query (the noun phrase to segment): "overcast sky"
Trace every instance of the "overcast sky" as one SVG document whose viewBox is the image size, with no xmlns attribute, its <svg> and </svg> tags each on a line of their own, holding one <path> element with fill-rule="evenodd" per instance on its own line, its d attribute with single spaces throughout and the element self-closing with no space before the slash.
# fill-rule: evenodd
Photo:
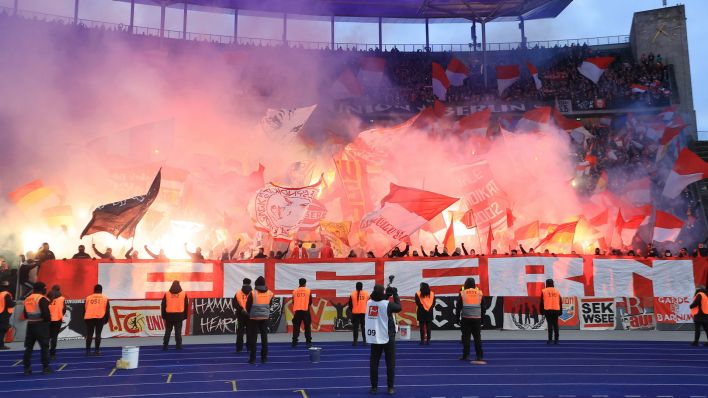
<svg viewBox="0 0 708 398">
<path fill-rule="evenodd" d="M 620 35 L 629 35 L 633 12 L 662 7 L 662 0 L 575 0 L 557 19 L 526 22 L 526 35 L 529 41 L 534 41 Z M 704 41 L 708 34 L 708 0 L 667 0 L 669 6 L 684 2 L 686 9 L 694 102 L 698 120 L 699 138 L 708 140 L 708 78 L 705 65 L 708 58 L 708 47 Z M 80 0 L 80 18 L 129 24 L 129 3 L 109 0 Z M 187 31 L 228 35 L 233 35 L 233 15 L 212 13 L 204 11 L 190 11 Z M 280 39 L 282 33 L 282 20 L 260 16 L 243 16 L 239 17 L 239 36 Z M 338 22 L 335 31 L 335 42 L 378 43 L 378 32 L 376 23 L 352 23 Z M 289 21 L 287 37 L 291 40 L 316 41 L 328 42 L 330 38 L 329 21 L 325 20 L 316 21 Z M 424 24 L 411 23 L 405 24 L 385 23 L 383 29 L 385 43 L 421 44 L 425 42 Z M 470 43 L 470 24 L 438 23 L 430 26 L 430 40 L 432 44 L 461 43 Z M 20 8 L 60 15 L 72 16 L 74 0 L 20 0 Z M 502 42 L 519 41 L 520 35 L 516 22 L 490 24 L 487 29 L 488 42 Z M 158 7 L 139 5 L 136 9 L 136 26 L 160 27 L 160 11 Z M 178 6 L 166 12 L 166 29 L 182 30 L 182 9 Z M 12 7 L 15 0 L 0 0 L 0 6 Z"/>
</svg>

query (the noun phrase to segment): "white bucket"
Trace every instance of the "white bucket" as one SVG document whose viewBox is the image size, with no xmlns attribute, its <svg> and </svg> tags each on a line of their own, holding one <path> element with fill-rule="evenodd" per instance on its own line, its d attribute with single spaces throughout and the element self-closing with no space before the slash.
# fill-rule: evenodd
<svg viewBox="0 0 708 398">
<path fill-rule="evenodd" d="M 310 359 L 312 363 L 319 363 L 320 361 L 321 350 L 323 350 L 319 347 L 310 347 L 309 350 Z"/>
<path fill-rule="evenodd" d="M 138 367 L 139 357 L 139 347 L 135 346 L 124 346 L 122 349 L 122 359 L 128 363 L 127 369 L 134 369 Z"/>
<path fill-rule="evenodd" d="M 399 328 L 399 338 L 403 340 L 410 340 L 411 329 L 411 325 L 400 325 Z"/>
</svg>

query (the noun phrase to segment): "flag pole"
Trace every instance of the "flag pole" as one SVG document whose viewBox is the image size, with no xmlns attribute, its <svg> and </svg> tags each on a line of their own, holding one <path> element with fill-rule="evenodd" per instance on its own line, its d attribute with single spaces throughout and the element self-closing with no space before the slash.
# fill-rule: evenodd
<svg viewBox="0 0 708 398">
<path fill-rule="evenodd" d="M 479 232 L 479 228 L 478 224 L 476 220 L 475 212 L 474 211 L 470 209 L 469 211 L 473 212 L 472 213 L 473 220 L 475 224 L 476 235 L 477 237 L 478 243 L 478 247 L 481 254 L 483 250 L 482 251 L 481 238 Z"/>
</svg>

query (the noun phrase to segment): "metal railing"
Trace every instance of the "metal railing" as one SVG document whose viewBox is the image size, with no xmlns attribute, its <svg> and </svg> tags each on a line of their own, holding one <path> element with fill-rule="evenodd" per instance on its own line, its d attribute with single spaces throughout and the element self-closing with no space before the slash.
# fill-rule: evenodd
<svg viewBox="0 0 708 398">
<path fill-rule="evenodd" d="M 331 42 L 304 41 L 260 38 L 241 37 L 193 32 L 187 32 L 164 29 L 162 34 L 164 38 L 175 39 L 185 39 L 191 41 L 264 47 L 281 47 L 285 45 L 291 48 L 298 48 L 312 50 L 318 50 L 339 49 L 351 51 L 374 51 L 378 50 L 387 51 L 397 50 L 401 52 L 467 52 L 482 51 L 482 43 L 477 43 L 476 47 L 471 43 L 445 44 L 431 44 L 427 46 L 423 44 L 399 43 L 386 43 L 379 48 L 378 43 L 366 43 L 334 42 L 334 49 Z M 629 43 L 629 35 L 619 35 L 587 38 L 535 41 L 528 41 L 525 47 L 529 49 L 548 49 L 576 45 L 600 46 L 611 45 L 623 45 Z M 17 15 L 26 19 L 53 22 L 60 22 L 66 25 L 74 24 L 74 17 L 61 16 L 26 10 L 18 9 Z M 129 32 L 129 25 L 78 18 L 78 24 L 89 28 Z M 502 42 L 498 43 L 486 43 L 486 51 L 512 51 L 522 48 L 522 42 Z M 139 35 L 161 37 L 160 28 L 153 27 L 133 26 L 132 34 Z M 13 8 L 0 6 L 0 11 L 10 16 L 15 13 Z"/>
</svg>

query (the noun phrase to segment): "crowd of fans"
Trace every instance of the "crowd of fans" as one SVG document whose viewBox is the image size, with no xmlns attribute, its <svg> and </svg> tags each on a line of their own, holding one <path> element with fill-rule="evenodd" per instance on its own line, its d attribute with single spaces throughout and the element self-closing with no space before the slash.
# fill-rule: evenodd
<svg viewBox="0 0 708 398">
<path fill-rule="evenodd" d="M 470 68 L 470 74 L 461 87 L 450 87 L 447 96 L 447 103 L 488 103 L 533 101 L 551 103 L 564 100 L 571 101 L 574 110 L 605 108 L 620 108 L 638 104 L 653 106 L 669 105 L 671 98 L 671 76 L 660 54 L 647 54 L 634 61 L 628 48 L 609 50 L 596 50 L 584 44 L 550 48 L 519 48 L 512 50 L 487 52 L 487 68 L 482 67 L 482 52 L 474 51 L 456 55 Z M 374 87 L 366 87 L 363 97 L 350 101 L 377 101 L 397 105 L 427 105 L 435 100 L 431 85 L 431 62 L 437 62 L 445 67 L 452 57 L 449 53 L 416 52 L 400 52 L 395 47 L 390 51 L 373 50 L 359 51 L 356 46 L 336 49 L 314 50 L 326 58 L 337 57 L 341 62 L 326 62 L 333 67 L 326 79 L 334 79 L 344 65 L 356 71 L 362 58 L 372 56 L 386 58 L 385 80 Z M 88 32 L 98 40 L 107 35 L 138 38 L 132 42 L 149 43 L 160 40 L 141 29 L 131 34 L 127 26 L 98 23 L 94 28 L 82 23 L 75 25 L 68 19 L 44 20 L 9 14 L 2 9 L 0 13 L 3 24 L 44 25 L 51 24 L 55 32 L 82 35 Z M 585 58 L 605 55 L 617 58 L 596 85 L 576 70 Z M 520 80 L 501 94 L 497 92 L 495 66 L 517 64 L 522 72 Z M 226 50 L 236 48 L 273 48 L 273 43 L 266 41 L 239 41 L 238 44 L 210 43 Z M 530 61 L 538 70 L 543 86 L 539 91 L 525 66 Z M 192 45 L 209 45 L 205 43 L 171 40 L 169 45 L 176 48 Z M 300 43 L 293 43 L 289 51 L 303 51 Z M 644 93 L 632 89 L 633 85 L 645 87 Z M 273 50 L 283 52 L 284 43 Z"/>
</svg>

